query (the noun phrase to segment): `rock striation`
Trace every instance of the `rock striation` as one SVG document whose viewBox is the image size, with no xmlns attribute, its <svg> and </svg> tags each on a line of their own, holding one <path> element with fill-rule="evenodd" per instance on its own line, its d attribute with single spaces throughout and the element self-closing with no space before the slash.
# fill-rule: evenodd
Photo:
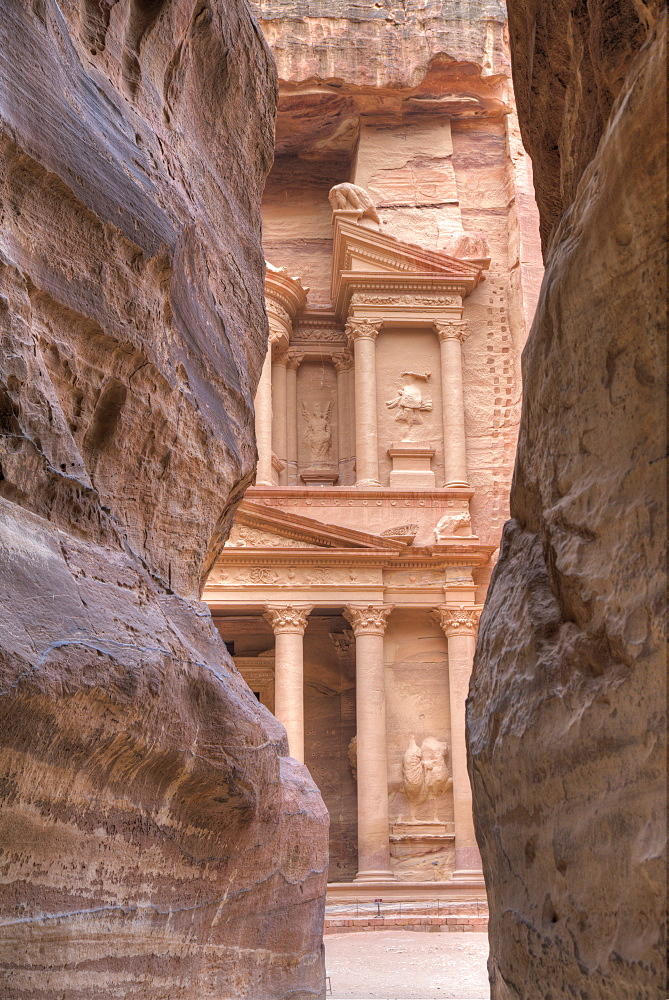
<svg viewBox="0 0 669 1000">
<path fill-rule="evenodd" d="M 0 36 L 0 338 L 0 742 L 2 757 L 0 998 L 40 1000 L 101 997 L 265 1000 L 323 995 L 321 936 L 327 857 L 327 813 L 306 769 L 288 758 L 285 731 L 255 699 L 233 666 L 198 594 L 225 540 L 234 508 L 254 471 L 253 400 L 266 343 L 259 201 L 272 156 L 276 82 L 273 61 L 245 3 L 24 1 L 1 3 Z"/>
<path fill-rule="evenodd" d="M 493 1000 L 553 1000 L 577 996 L 595 1000 L 658 1000 L 665 997 L 666 761 L 666 678 L 664 656 L 665 408 L 664 114 L 665 20 L 657 3 L 579 6 L 570 0 L 548 5 L 529 0 L 509 0 L 514 75 L 523 136 L 534 163 L 547 267 L 537 312 L 523 358 L 524 400 L 510 516 L 483 613 L 468 706 L 468 737 L 476 823 L 490 903 L 491 975 Z"/>
</svg>

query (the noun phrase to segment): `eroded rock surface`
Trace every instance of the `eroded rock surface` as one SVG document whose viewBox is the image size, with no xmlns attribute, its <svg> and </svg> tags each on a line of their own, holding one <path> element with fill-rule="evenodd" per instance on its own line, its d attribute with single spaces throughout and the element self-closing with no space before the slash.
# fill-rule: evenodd
<svg viewBox="0 0 669 1000">
<path fill-rule="evenodd" d="M 511 513 L 483 615 L 468 710 L 468 734 L 477 828 L 490 902 L 491 971 L 493 1000 L 554 1000 L 579 996 L 594 1000 L 662 1000 L 666 997 L 664 933 L 666 858 L 666 679 L 664 659 L 665 404 L 664 119 L 664 23 L 655 4 L 589 5 L 588 14 L 571 2 L 551 4 L 511 0 L 509 8 L 521 126 L 535 166 L 546 250 L 546 273 L 534 326 L 523 357 L 524 399 Z"/>
<path fill-rule="evenodd" d="M 223 542 L 235 503 L 253 473 L 252 403 L 266 341 L 258 203 L 272 155 L 275 71 L 245 3 L 33 2 L 0 4 L 1 141 L 0 368 L 0 621 L 3 881 L 0 997 L 7 998 L 263 998 L 321 996 L 323 974 L 320 945 L 327 850 L 327 818 L 320 796 L 303 768 L 286 758 L 285 734 L 236 674 L 198 593 Z"/>
</svg>

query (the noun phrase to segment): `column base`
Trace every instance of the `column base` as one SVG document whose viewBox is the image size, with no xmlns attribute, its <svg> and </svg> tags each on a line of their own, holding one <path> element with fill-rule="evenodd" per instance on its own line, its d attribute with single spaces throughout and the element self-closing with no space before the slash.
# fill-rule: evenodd
<svg viewBox="0 0 669 1000">
<path fill-rule="evenodd" d="M 354 879 L 354 883 L 367 883 L 383 881 L 383 882 L 392 881 L 397 881 L 395 874 L 389 870 L 385 871 L 381 870 L 371 870 L 367 871 L 362 871 L 358 872 Z"/>
<path fill-rule="evenodd" d="M 482 870 L 455 870 L 452 874 L 450 881 L 459 882 L 463 881 L 485 885 L 484 878 Z"/>
<path fill-rule="evenodd" d="M 359 480 L 355 482 L 355 487 L 365 488 L 368 487 L 381 487 L 380 482 L 372 479 L 366 479 L 364 480 Z"/>
<path fill-rule="evenodd" d="M 470 490 L 471 486 L 467 482 L 461 481 L 451 481 L 444 484 L 443 489 L 465 489 Z"/>
</svg>

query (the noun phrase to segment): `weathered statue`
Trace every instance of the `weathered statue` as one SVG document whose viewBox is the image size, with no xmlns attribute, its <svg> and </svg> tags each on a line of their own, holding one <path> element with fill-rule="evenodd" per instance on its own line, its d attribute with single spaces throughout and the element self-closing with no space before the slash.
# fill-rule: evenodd
<svg viewBox="0 0 669 1000">
<path fill-rule="evenodd" d="M 426 382 L 430 377 L 430 373 L 421 374 L 413 372 L 403 372 L 402 378 L 408 380 L 398 389 L 398 395 L 393 399 L 385 403 L 389 409 L 397 409 L 395 420 L 406 425 L 406 434 L 413 425 L 422 423 L 421 411 L 432 411 L 432 400 L 424 397 L 422 391 L 421 382 Z"/>
<path fill-rule="evenodd" d="M 427 737 L 419 748 L 413 736 L 403 757 L 403 788 L 409 804 L 411 818 L 415 819 L 415 807 L 432 798 L 434 802 L 434 821 L 437 821 L 438 798 L 444 794 L 452 785 L 446 762 L 447 744 L 433 737 Z"/>
<path fill-rule="evenodd" d="M 360 212 L 360 218 L 369 218 L 378 224 L 380 220 L 373 202 L 369 194 L 362 188 L 354 184 L 346 182 L 334 186 L 329 193 L 329 199 L 333 212 L 341 211 Z"/>
<path fill-rule="evenodd" d="M 301 406 L 302 412 L 305 419 L 304 439 L 310 450 L 310 461 L 315 464 L 326 464 L 331 458 L 332 434 L 331 420 L 332 408 L 332 401 L 325 404 L 315 404 L 309 410 L 302 401 Z"/>
<path fill-rule="evenodd" d="M 470 514 L 468 508 L 447 511 L 440 519 L 434 529 L 435 539 L 437 543 L 445 539 L 456 535 L 471 536 L 472 532 Z"/>
</svg>

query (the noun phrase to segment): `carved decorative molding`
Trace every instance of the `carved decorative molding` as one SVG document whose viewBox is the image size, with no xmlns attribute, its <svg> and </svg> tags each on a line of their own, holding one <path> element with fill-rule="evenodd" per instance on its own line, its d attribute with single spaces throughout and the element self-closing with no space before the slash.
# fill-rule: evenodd
<svg viewBox="0 0 669 1000">
<path fill-rule="evenodd" d="M 463 342 L 469 335 L 467 324 L 461 321 L 450 321 L 448 322 L 438 322 L 434 323 L 435 331 L 440 341 L 451 340 L 457 339 Z"/>
<path fill-rule="evenodd" d="M 390 613 L 395 605 L 373 605 L 361 606 L 347 605 L 343 613 L 344 618 L 350 623 L 356 637 L 364 635 L 384 635 Z"/>
<path fill-rule="evenodd" d="M 384 530 L 380 533 L 381 537 L 400 538 L 408 536 L 414 538 L 418 532 L 419 526 L 417 523 L 410 523 Z"/>
<path fill-rule="evenodd" d="M 344 335 L 342 331 L 331 327 L 312 325 L 304 325 L 300 324 L 295 330 L 293 336 L 293 341 L 301 343 L 340 343 L 344 341 Z"/>
<path fill-rule="evenodd" d="M 354 293 L 351 297 L 351 303 L 355 305 L 418 305 L 460 308 L 461 304 L 461 298 L 441 296 L 427 296 L 418 294 L 374 295 L 359 293 Z"/>
<path fill-rule="evenodd" d="M 457 609 L 440 606 L 433 611 L 433 617 L 444 631 L 447 637 L 454 635 L 476 635 L 482 607 L 468 607 L 462 606 Z"/>
<path fill-rule="evenodd" d="M 276 606 L 268 605 L 263 616 L 271 626 L 275 635 L 282 633 L 290 633 L 303 635 L 307 624 L 307 618 L 314 605 L 298 605 Z"/>
<path fill-rule="evenodd" d="M 346 336 L 349 343 L 357 339 L 367 339 L 374 340 L 378 335 L 381 321 L 373 321 L 366 319 L 349 319 L 346 324 L 345 331 Z"/>
</svg>

